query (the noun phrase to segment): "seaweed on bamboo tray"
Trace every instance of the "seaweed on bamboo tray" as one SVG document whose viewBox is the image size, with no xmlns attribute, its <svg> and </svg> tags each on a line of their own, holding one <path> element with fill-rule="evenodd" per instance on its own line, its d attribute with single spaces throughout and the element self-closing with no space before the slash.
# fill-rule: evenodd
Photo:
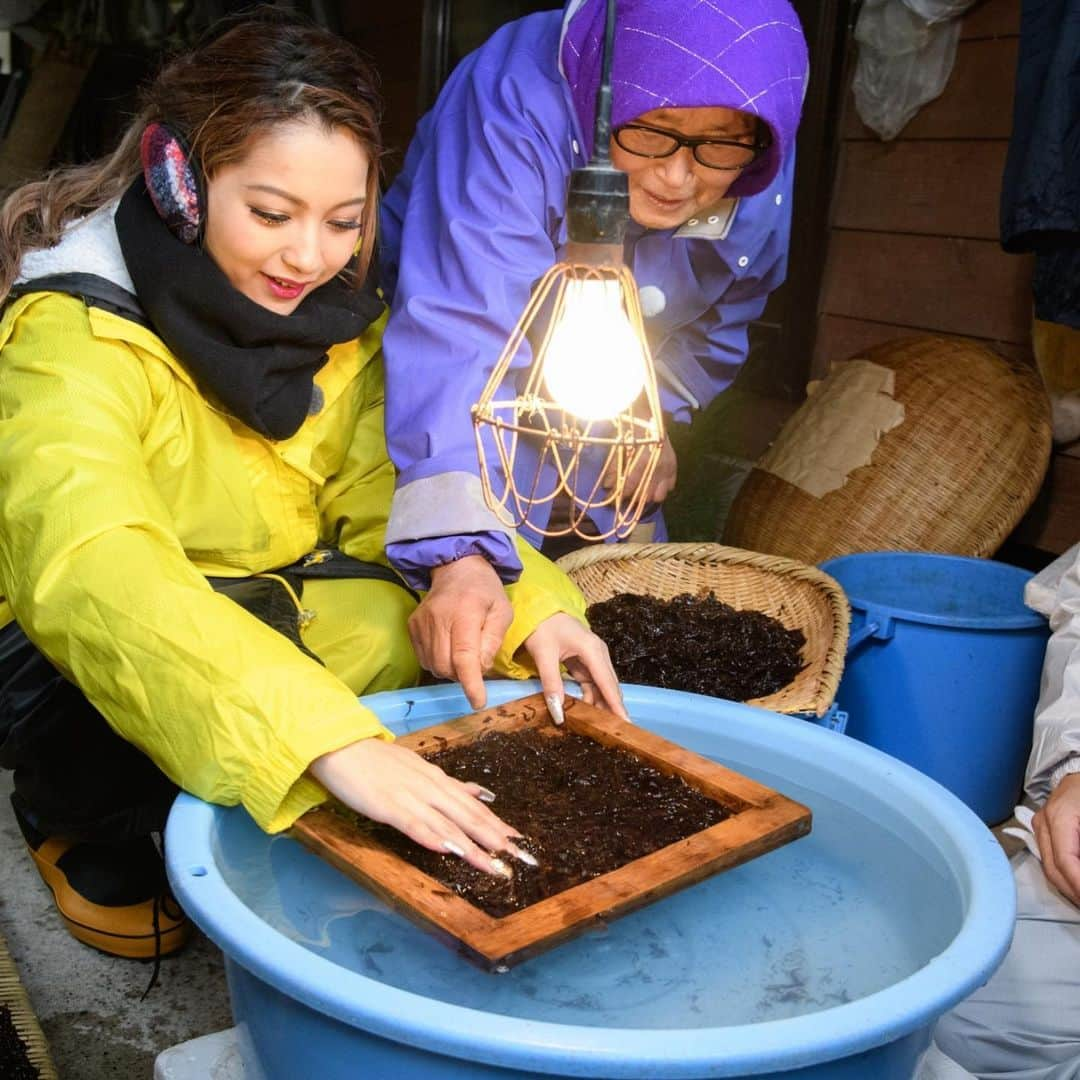
<svg viewBox="0 0 1080 1080">
<path fill-rule="evenodd" d="M 40 1074 L 38 1069 L 32 1064 L 27 1047 L 16 1027 L 9 1007 L 5 1004 L 0 1004 L 0 1075 L 7 1080 L 37 1080 Z"/>
<path fill-rule="evenodd" d="M 666 600 L 651 596 L 622 593 L 589 606 L 586 613 L 592 628 L 607 644 L 620 681 L 686 691 L 737 701 L 766 697 L 790 683 L 804 666 L 801 650 L 807 641 L 801 629 L 788 629 L 778 620 L 756 610 L 738 610 L 721 601 L 711 592 L 696 596 L 685 593 Z"/>
</svg>

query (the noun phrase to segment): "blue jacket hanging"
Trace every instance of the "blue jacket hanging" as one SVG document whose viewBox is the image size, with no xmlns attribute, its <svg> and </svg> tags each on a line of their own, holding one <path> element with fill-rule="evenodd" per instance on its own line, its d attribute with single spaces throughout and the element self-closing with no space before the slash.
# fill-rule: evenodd
<svg viewBox="0 0 1080 1080">
<path fill-rule="evenodd" d="M 1003 182 L 1001 206 L 1001 243 L 1007 252 L 1036 252 L 1032 287 L 1037 318 L 1080 328 L 1080 0 L 1027 0 L 1023 3 L 1013 127 Z"/>
</svg>

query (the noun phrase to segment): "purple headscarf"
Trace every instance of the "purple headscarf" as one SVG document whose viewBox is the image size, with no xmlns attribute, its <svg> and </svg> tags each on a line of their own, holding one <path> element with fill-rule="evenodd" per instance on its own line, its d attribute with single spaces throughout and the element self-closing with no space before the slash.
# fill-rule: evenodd
<svg viewBox="0 0 1080 1080">
<path fill-rule="evenodd" d="M 791 148 L 798 126 L 808 71 L 808 53 L 799 20 L 788 0 L 618 0 L 612 78 L 612 127 L 618 127 L 653 109 L 684 107 L 724 107 L 755 114 L 769 125 L 774 139 L 771 148 L 737 178 L 728 193 L 734 196 L 753 195 L 768 186 Z M 568 0 L 560 61 L 591 156 L 596 95 L 599 83 L 606 0 Z"/>
</svg>

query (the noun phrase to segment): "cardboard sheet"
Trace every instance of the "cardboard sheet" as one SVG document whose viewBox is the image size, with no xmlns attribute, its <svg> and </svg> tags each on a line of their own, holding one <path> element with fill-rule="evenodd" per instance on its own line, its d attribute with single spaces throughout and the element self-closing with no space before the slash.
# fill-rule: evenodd
<svg viewBox="0 0 1080 1080">
<path fill-rule="evenodd" d="M 808 385 L 809 397 L 790 420 L 775 443 L 761 458 L 759 467 L 816 497 L 841 488 L 852 470 L 869 463 L 882 436 L 902 423 L 905 415 L 903 405 L 894 399 L 894 371 L 861 359 L 836 364 L 825 379 Z"/>
</svg>

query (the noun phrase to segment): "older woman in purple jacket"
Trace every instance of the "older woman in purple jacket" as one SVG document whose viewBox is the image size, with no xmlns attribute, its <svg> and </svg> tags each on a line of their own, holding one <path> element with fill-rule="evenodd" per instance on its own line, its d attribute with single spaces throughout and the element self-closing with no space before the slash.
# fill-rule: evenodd
<svg viewBox="0 0 1080 1080">
<path fill-rule="evenodd" d="M 430 590 L 413 619 L 413 640 L 424 666 L 475 686 L 510 621 L 503 587 L 521 572 L 511 535 L 485 505 L 481 492 L 470 412 L 537 279 L 556 261 L 566 240 L 565 203 L 568 174 L 590 158 L 605 11 L 604 0 L 569 0 L 564 11 L 541 12 L 505 26 L 457 66 L 432 111 L 421 121 L 401 172 L 382 205 L 383 281 L 393 304 L 385 338 L 388 440 L 400 475 L 387 534 L 387 554 L 415 587 Z M 785 276 L 796 132 L 807 80 L 807 52 L 799 21 L 787 0 L 619 0 L 613 65 L 612 162 L 629 174 L 631 223 L 624 248 L 638 283 L 664 409 L 673 419 L 686 420 L 732 382 L 747 353 L 747 327 Z M 675 455 L 667 445 L 649 497 L 660 504 L 675 484 Z"/>
</svg>

